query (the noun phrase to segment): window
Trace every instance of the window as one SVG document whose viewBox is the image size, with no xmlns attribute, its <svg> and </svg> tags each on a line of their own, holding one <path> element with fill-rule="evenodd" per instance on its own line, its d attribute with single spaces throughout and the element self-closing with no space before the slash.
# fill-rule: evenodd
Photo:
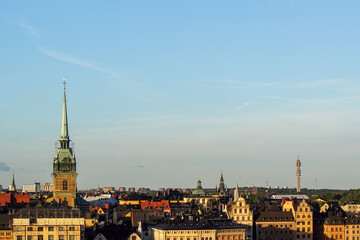
<svg viewBox="0 0 360 240">
<path fill-rule="evenodd" d="M 64 235 L 60 235 L 58 236 L 59 238 L 57 239 L 61 240 L 65 240 L 65 236 Z"/>
<path fill-rule="evenodd" d="M 43 240 L 43 235 L 38 235 L 38 240 Z"/>
<path fill-rule="evenodd" d="M 132 240 L 136 240 L 136 236 L 132 236 L 131 240 L 132 238 Z"/>
<path fill-rule="evenodd" d="M 65 230 L 64 227 L 59 227 L 59 231 L 64 231 Z"/>
<path fill-rule="evenodd" d="M 67 180 L 64 180 L 63 183 L 63 190 L 68 190 L 68 184 Z"/>
<path fill-rule="evenodd" d="M 17 236 L 17 240 L 22 240 L 22 236 Z"/>
<path fill-rule="evenodd" d="M 27 230 L 28 231 L 33 231 L 33 228 L 32 227 L 28 227 Z"/>
<path fill-rule="evenodd" d="M 54 231 L 54 227 L 48 227 L 48 231 Z M 48 237 L 50 238 L 50 236 Z M 49 239 L 49 240 L 50 240 L 51 239 Z"/>
<path fill-rule="evenodd" d="M 75 231 L 75 227 L 69 227 L 69 231 Z"/>
<path fill-rule="evenodd" d="M 54 240 L 54 235 L 49 235 L 48 238 L 48 240 Z M 49 228 L 50 230 L 50 227 Z M 53 231 L 53 230 L 52 229 L 52 231 Z"/>
<path fill-rule="evenodd" d="M 43 231 L 43 227 L 38 227 L 38 231 Z"/>
<path fill-rule="evenodd" d="M 32 240 L 32 236 L 30 235 L 28 235 L 27 238 L 27 240 Z"/>
<path fill-rule="evenodd" d="M 69 240 L 75 240 L 75 235 L 69 235 Z"/>
</svg>

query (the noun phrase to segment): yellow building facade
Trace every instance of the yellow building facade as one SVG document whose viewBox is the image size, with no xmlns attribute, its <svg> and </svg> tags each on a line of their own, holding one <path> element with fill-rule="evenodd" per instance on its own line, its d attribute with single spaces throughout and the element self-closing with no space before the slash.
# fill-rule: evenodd
<svg viewBox="0 0 360 240">
<path fill-rule="evenodd" d="M 119 200 L 119 205 L 130 205 L 135 206 L 140 205 L 140 200 Z"/>
<path fill-rule="evenodd" d="M 283 211 L 287 211 L 292 212 L 293 215 L 295 219 L 295 225 L 296 233 L 295 238 L 297 239 L 301 239 L 312 240 L 313 238 L 313 212 L 310 205 L 304 200 L 300 201 L 302 202 L 298 202 L 291 200 L 286 200 L 283 204 L 282 209 Z"/>
<path fill-rule="evenodd" d="M 12 230 L 8 229 L 0 229 L 0 240 L 11 240 L 12 238 Z"/>
<path fill-rule="evenodd" d="M 84 218 L 39 218 L 34 222 L 30 221 L 30 219 L 18 218 L 20 219 L 14 218 L 13 221 L 13 239 L 16 240 L 80 240 L 84 239 Z"/>
<path fill-rule="evenodd" d="M 263 240 L 284 239 L 288 239 L 294 240 L 296 235 L 295 234 L 295 221 L 294 217 L 292 213 L 288 211 L 271 211 L 267 212 L 263 212 L 260 216 L 256 221 L 256 235 L 258 240 Z"/>
<path fill-rule="evenodd" d="M 355 240 L 360 239 L 360 219 L 359 219 L 356 217 L 351 217 L 346 220 L 345 231 L 345 239 L 348 240 Z"/>
<path fill-rule="evenodd" d="M 344 211 L 348 213 L 352 213 L 357 214 L 360 212 L 360 204 L 345 204 L 347 205 L 342 205 L 341 207 L 343 210 Z"/>
<path fill-rule="evenodd" d="M 162 227 L 156 226 L 151 229 L 151 239 L 154 240 L 245 240 L 245 229 L 242 227 L 220 226 L 214 226 L 216 225 L 206 227 L 206 225 L 201 227 L 188 223 L 187 225 L 178 226 L 178 225 L 174 226 L 170 224 L 168 226 Z"/>
<path fill-rule="evenodd" d="M 295 211 L 296 231 L 296 239 L 300 239 L 311 240 L 313 239 L 313 212 L 311 209 L 310 205 L 304 200 L 297 204 L 296 203 Z"/>
<path fill-rule="evenodd" d="M 324 239 L 337 239 L 342 240 L 340 239 L 345 239 L 345 225 L 342 219 L 338 219 L 334 218 L 336 219 L 329 219 L 325 220 L 324 225 Z"/>
<path fill-rule="evenodd" d="M 184 203 L 194 202 L 203 205 L 205 208 L 211 206 L 211 201 L 213 200 L 217 200 L 218 198 L 218 196 L 198 196 L 194 195 L 196 196 L 183 197 Z"/>
<path fill-rule="evenodd" d="M 63 208 L 23 208 L 15 213 L 12 222 L 12 226 L 13 230 L 12 234 L 14 240 L 80 240 L 84 239 L 85 224 L 85 220 L 81 217 L 81 213 L 79 209 Z"/>
<path fill-rule="evenodd" d="M 247 239 L 252 239 L 253 223 L 253 214 L 250 208 L 250 204 L 247 203 L 244 197 L 239 197 L 239 198 L 228 206 L 227 213 L 228 213 L 228 217 L 232 219 L 236 222 L 240 224 L 246 225 L 247 227 L 246 233 Z"/>
</svg>

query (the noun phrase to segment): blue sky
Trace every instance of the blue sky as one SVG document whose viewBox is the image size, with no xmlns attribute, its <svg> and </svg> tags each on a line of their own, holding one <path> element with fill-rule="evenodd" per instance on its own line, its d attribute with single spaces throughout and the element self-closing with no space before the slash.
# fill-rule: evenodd
<svg viewBox="0 0 360 240">
<path fill-rule="evenodd" d="M 59 138 L 62 106 L 62 78 L 66 76 L 70 137 L 75 143 L 79 173 L 78 182 L 79 189 L 94 188 L 97 183 L 101 186 L 152 187 L 196 187 L 196 180 L 201 179 L 204 187 L 215 187 L 223 170 L 226 185 L 232 187 L 237 183 L 242 186 L 264 186 L 267 179 L 271 186 L 296 186 L 295 163 L 298 154 L 302 162 L 302 183 L 304 187 L 314 188 L 316 177 L 320 188 L 358 188 L 360 157 L 360 71 L 358 65 L 360 58 L 360 34 L 358 30 L 360 3 L 356 1 L 225 1 L 151 1 L 146 2 L 100 1 L 35 1 L 0 2 L 1 53 L 0 58 L 0 109 L 2 116 L 0 123 L 0 184 L 8 186 L 14 169 L 18 185 L 51 181 L 52 161 L 55 141 Z"/>
</svg>

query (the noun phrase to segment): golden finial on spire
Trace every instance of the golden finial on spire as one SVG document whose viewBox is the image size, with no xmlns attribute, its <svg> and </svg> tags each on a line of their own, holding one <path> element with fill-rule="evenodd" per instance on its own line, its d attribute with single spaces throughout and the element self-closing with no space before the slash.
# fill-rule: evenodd
<svg viewBox="0 0 360 240">
<path fill-rule="evenodd" d="M 66 78 L 64 76 L 63 79 L 64 83 L 63 81 L 64 87 L 65 90 L 66 81 Z"/>
</svg>

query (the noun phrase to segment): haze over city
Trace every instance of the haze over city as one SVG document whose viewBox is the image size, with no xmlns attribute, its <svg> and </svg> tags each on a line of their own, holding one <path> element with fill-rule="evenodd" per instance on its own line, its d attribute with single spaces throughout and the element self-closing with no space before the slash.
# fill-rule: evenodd
<svg viewBox="0 0 360 240">
<path fill-rule="evenodd" d="M 55 144 L 60 135 L 63 90 L 62 79 L 67 78 L 67 102 L 70 139 L 74 142 L 79 175 L 77 181 L 79 189 L 95 188 L 97 184 L 104 186 L 149 187 L 155 189 L 162 187 L 195 188 L 197 180 L 201 179 L 204 188 L 217 186 L 221 171 L 228 186 L 264 186 L 267 180 L 271 186 L 296 186 L 295 165 L 298 154 L 302 163 L 302 187 L 313 189 L 318 178 L 318 188 L 334 188 L 343 189 L 358 188 L 360 157 L 360 91 L 358 14 L 360 5 L 357 1 L 308 1 L 268 1 L 258 2 L 242 1 L 218 2 L 214 1 L 150 2 L 146 3 L 122 2 L 104 2 L 100 5 L 94 2 L 80 1 L 72 3 L 39 1 L 33 2 L 19 1 L 0 3 L 1 52 L 0 57 L 0 109 L 2 113 L 0 141 L 0 183 L 4 186 L 11 183 L 13 170 L 19 186 L 37 181 L 50 183 Z"/>
</svg>

